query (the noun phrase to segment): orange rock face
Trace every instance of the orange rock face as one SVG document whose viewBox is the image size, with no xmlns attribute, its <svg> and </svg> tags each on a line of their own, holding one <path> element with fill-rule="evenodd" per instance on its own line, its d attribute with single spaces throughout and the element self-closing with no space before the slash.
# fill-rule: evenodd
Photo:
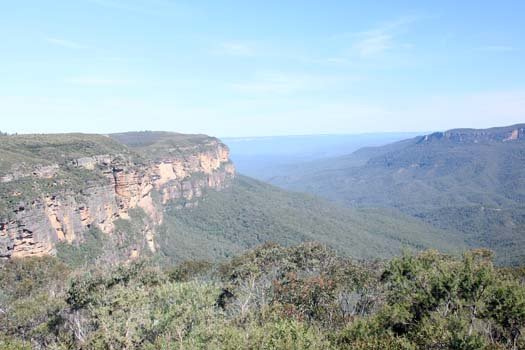
<svg viewBox="0 0 525 350">
<path fill-rule="evenodd" d="M 143 229 L 145 247 L 154 253 L 158 248 L 155 239 L 155 227 L 163 222 L 163 205 L 172 200 L 183 199 L 195 202 L 201 197 L 205 188 L 220 190 L 227 187 L 235 175 L 235 168 L 229 160 L 229 153 L 226 146 L 216 143 L 212 149 L 193 153 L 144 165 L 113 159 L 107 155 L 82 158 L 72 163 L 88 171 L 103 171 L 108 180 L 106 184 L 91 185 L 86 183 L 86 187 L 79 193 L 61 192 L 49 197 L 35 199 L 21 211 L 16 213 L 16 218 L 10 220 L 0 218 L 0 258 L 51 255 L 55 253 L 56 242 L 75 243 L 82 243 L 84 232 L 94 227 L 109 235 L 113 235 L 115 227 L 114 222 L 118 219 L 129 219 L 129 210 L 140 207 L 147 215 L 149 221 Z M 41 172 L 50 177 L 59 170 L 54 166 Z M 129 255 L 134 258 L 139 251 L 134 249 Z M 154 192 L 158 193 L 159 202 L 154 201 Z"/>
<path fill-rule="evenodd" d="M 520 137 L 520 130 L 522 134 L 523 132 L 523 128 L 522 130 L 516 129 L 515 128 L 505 140 L 504 138 L 505 143 L 507 141 L 514 141 L 519 139 Z"/>
</svg>

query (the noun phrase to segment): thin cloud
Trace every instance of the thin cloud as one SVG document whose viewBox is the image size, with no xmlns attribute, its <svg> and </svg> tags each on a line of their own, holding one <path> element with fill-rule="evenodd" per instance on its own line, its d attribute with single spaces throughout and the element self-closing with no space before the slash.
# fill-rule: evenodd
<svg viewBox="0 0 525 350">
<path fill-rule="evenodd" d="M 218 45 L 212 50 L 216 54 L 222 55 L 239 56 L 253 56 L 256 54 L 256 50 L 253 44 L 245 43 L 247 42 L 231 41 L 223 42 Z"/>
<path fill-rule="evenodd" d="M 96 76 L 86 76 L 84 77 L 73 77 L 66 79 L 66 82 L 72 84 L 81 86 L 92 87 L 108 87 L 121 86 L 125 86 L 129 85 L 133 83 L 133 81 L 125 79 L 121 79 L 111 78 Z"/>
<path fill-rule="evenodd" d="M 285 95 L 322 89 L 352 79 L 323 75 L 300 75 L 277 72 L 263 72 L 257 74 L 252 81 L 231 84 L 232 88 L 239 92 L 245 93 L 266 94 L 281 94 Z"/>
<path fill-rule="evenodd" d="M 360 37 L 361 37 L 354 45 L 355 50 L 357 50 L 358 54 L 363 57 L 367 57 L 375 55 L 380 54 L 394 47 L 395 46 L 394 39 L 393 35 L 379 30 L 367 32 L 361 34 Z"/>
<path fill-rule="evenodd" d="M 140 11 L 140 8 L 131 4 L 130 2 L 126 2 L 111 0 L 88 0 L 89 2 L 108 8 L 136 12 Z"/>
<path fill-rule="evenodd" d="M 117 11 L 127 12 L 143 16 L 144 15 L 159 17 L 163 17 L 175 13 L 179 13 L 182 11 L 188 13 L 189 6 L 183 6 L 181 3 L 168 0 L 133 0 L 135 1 L 127 0 L 85 0 L 97 6 L 98 6 Z"/>
<path fill-rule="evenodd" d="M 81 43 L 69 40 L 59 38 L 49 37 L 44 39 L 46 40 L 45 41 L 50 44 L 70 49 L 79 50 L 87 49 L 90 47 Z"/>
<path fill-rule="evenodd" d="M 346 40 L 350 39 L 352 41 L 351 48 L 352 52 L 363 58 L 378 56 L 394 49 L 404 49 L 413 47 L 409 44 L 400 42 L 399 38 L 404 31 L 413 23 L 420 20 L 422 16 L 406 16 L 390 21 L 384 22 L 370 29 L 355 33 L 348 33 L 335 36 L 336 39 L 341 37 Z"/>
</svg>

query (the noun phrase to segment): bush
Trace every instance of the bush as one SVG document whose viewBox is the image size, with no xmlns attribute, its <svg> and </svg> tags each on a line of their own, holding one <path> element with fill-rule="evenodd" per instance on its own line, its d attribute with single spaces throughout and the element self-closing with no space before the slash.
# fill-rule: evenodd
<svg viewBox="0 0 525 350">
<path fill-rule="evenodd" d="M 499 270 L 493 267 L 491 253 L 481 250 L 468 252 L 460 259 L 429 251 L 417 255 L 407 254 L 385 263 L 356 262 L 341 258 L 321 245 L 310 243 L 287 249 L 270 243 L 220 265 L 199 261 L 190 261 L 171 267 L 158 267 L 150 260 L 136 261 L 109 268 L 105 266 L 90 266 L 73 272 L 56 258 L 39 258 L 11 261 L 0 264 L 0 349 L 54 348 L 59 349 L 174 349 L 397 349 L 402 350 L 431 349 L 492 350 L 525 348 L 524 340 L 521 336 L 525 331 L 525 289 L 519 271 Z"/>
</svg>

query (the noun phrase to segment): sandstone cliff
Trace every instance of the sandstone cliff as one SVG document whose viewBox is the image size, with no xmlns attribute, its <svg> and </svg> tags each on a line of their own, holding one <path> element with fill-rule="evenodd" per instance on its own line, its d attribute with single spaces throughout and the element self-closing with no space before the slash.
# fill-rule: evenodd
<svg viewBox="0 0 525 350">
<path fill-rule="evenodd" d="M 475 143 L 485 143 L 490 142 L 494 143 L 514 141 L 522 141 L 525 135 L 525 124 L 512 125 L 514 126 L 492 128 L 490 129 L 455 129 L 442 132 L 437 132 L 421 137 L 418 143 L 447 142 L 451 142 L 460 144 Z"/>
<path fill-rule="evenodd" d="M 0 187 L 2 194 L 0 217 L 0 258 L 9 258 L 55 254 L 57 243 L 62 242 L 74 245 L 82 244 L 87 230 L 98 229 L 110 237 L 115 234 L 115 221 L 120 220 L 131 220 L 130 212 L 136 208 L 146 214 L 146 219 L 141 221 L 141 236 L 128 253 L 130 257 L 139 256 L 141 249 L 156 252 L 155 227 L 162 223 L 164 206 L 172 202 L 181 207 L 198 205 L 198 200 L 209 189 L 220 190 L 228 186 L 235 174 L 234 165 L 230 162 L 228 148 L 217 139 L 201 136 L 190 141 L 184 140 L 182 147 L 152 152 L 141 145 L 140 149 L 122 145 L 122 153 L 114 153 L 120 145 L 112 145 L 117 141 L 107 141 L 112 147 L 98 147 L 112 152 L 104 154 L 93 154 L 98 149 L 91 144 L 98 141 L 86 137 L 74 138 L 74 148 L 87 151 L 84 157 L 68 158 L 72 155 L 78 156 L 81 152 L 60 154 L 70 141 L 57 145 L 56 136 L 40 136 L 12 136 L 2 153 L 10 156 L 0 156 Z M 176 145 L 180 134 L 166 134 L 162 140 L 170 140 L 170 145 Z M 38 149 L 37 154 L 31 154 L 31 149 Z M 150 145 L 161 147 L 154 140 Z"/>
</svg>

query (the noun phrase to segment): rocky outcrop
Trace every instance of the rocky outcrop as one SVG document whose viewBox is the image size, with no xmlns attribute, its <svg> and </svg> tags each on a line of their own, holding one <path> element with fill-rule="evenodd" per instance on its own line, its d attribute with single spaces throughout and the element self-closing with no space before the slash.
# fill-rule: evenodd
<svg viewBox="0 0 525 350">
<path fill-rule="evenodd" d="M 62 176 L 72 169 L 77 169 L 99 175 L 101 181 L 87 181 L 80 188 L 63 190 L 22 201 L 14 208 L 9 208 L 9 215 L 0 219 L 0 258 L 8 258 L 49 255 L 55 254 L 56 243 L 81 244 L 85 238 L 84 233 L 91 228 L 96 228 L 110 236 L 114 233 L 116 219 L 130 220 L 130 210 L 140 208 L 147 215 L 142 232 L 145 249 L 155 252 L 157 248 L 155 240 L 155 228 L 162 223 L 164 206 L 173 201 L 177 201 L 178 206 L 194 206 L 208 189 L 221 190 L 228 186 L 235 174 L 234 165 L 230 162 L 228 148 L 218 141 L 206 147 L 196 147 L 180 154 L 153 161 L 133 161 L 120 155 L 100 155 L 69 160 L 65 163 L 37 167 L 32 173 L 22 174 L 6 174 L 1 177 L 3 182 L 11 182 L 23 177 L 31 176 L 36 179 L 58 179 L 58 173 Z M 134 247 L 129 256 L 134 257 L 140 249 Z"/>
<path fill-rule="evenodd" d="M 17 180 L 26 177 L 33 177 L 41 179 L 48 179 L 52 178 L 56 175 L 59 170 L 58 164 L 53 164 L 51 165 L 40 165 L 34 168 L 33 171 L 29 172 L 16 171 L 5 175 L 0 177 L 0 183 L 5 183 Z"/>
<path fill-rule="evenodd" d="M 525 125 L 521 124 L 513 126 L 488 129 L 455 129 L 443 132 L 437 132 L 421 137 L 418 143 L 422 144 L 424 143 L 441 142 L 466 143 L 502 142 L 517 141 L 522 141 L 525 137 Z"/>
</svg>

